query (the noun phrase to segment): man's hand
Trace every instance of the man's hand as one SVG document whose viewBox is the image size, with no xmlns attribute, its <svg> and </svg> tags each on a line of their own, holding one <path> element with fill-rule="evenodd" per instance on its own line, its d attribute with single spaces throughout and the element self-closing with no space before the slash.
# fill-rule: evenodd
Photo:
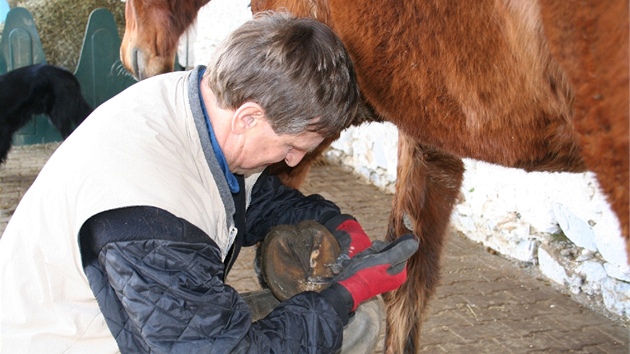
<svg viewBox="0 0 630 354">
<path fill-rule="evenodd" d="M 349 299 L 345 291 L 350 295 L 351 301 L 345 302 L 351 302 L 350 311 L 354 311 L 362 302 L 385 292 L 397 289 L 407 278 L 406 261 L 418 250 L 418 242 L 413 234 L 407 234 L 390 243 L 375 241 L 373 245 L 363 252 L 358 254 L 350 260 L 340 274 L 335 277 L 329 289 L 341 292 L 342 297 Z"/>
<path fill-rule="evenodd" d="M 359 223 L 351 215 L 343 214 L 326 223 L 326 226 L 336 238 L 340 246 L 341 252 L 342 255 L 346 255 L 351 258 L 370 247 L 372 243 L 371 241 Z"/>
</svg>

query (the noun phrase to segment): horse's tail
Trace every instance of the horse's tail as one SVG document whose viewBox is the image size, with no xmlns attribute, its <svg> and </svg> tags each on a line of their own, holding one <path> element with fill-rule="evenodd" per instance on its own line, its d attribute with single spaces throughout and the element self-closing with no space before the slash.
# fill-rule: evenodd
<svg viewBox="0 0 630 354">
<path fill-rule="evenodd" d="M 404 134 L 399 133 L 398 176 L 387 238 L 391 240 L 412 230 L 418 239 L 420 244 L 417 253 L 409 259 L 407 264 L 408 280 L 399 289 L 384 296 L 387 310 L 387 329 L 385 347 L 386 353 L 417 353 L 420 348 L 420 337 L 423 315 L 426 311 L 428 302 L 434 293 L 439 281 L 440 259 L 451 213 L 459 193 L 463 178 L 464 166 L 461 160 L 436 149 L 420 145 Z"/>
<path fill-rule="evenodd" d="M 420 349 L 420 337 L 424 315 L 427 309 L 427 305 L 434 293 L 439 281 L 439 265 L 441 246 L 433 248 L 434 254 L 426 251 L 421 242 L 421 247 L 417 253 L 409 259 L 407 266 L 408 272 L 408 280 L 397 290 L 384 295 L 387 311 L 386 341 L 385 346 L 387 353 L 417 353 Z"/>
</svg>

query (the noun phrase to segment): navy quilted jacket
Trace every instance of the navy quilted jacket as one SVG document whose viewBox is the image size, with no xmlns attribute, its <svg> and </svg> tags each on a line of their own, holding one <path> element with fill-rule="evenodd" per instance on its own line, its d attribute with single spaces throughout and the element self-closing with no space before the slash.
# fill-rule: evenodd
<svg viewBox="0 0 630 354">
<path fill-rule="evenodd" d="M 92 217 L 82 227 L 80 237 L 83 266 L 95 296 L 122 353 L 335 353 L 341 346 L 343 324 L 347 322 L 346 306 L 333 296 L 311 292 L 300 294 L 284 302 L 264 319 L 252 323 L 249 309 L 238 293 L 223 281 L 241 245 L 250 246 L 263 239 L 270 228 L 278 224 L 293 223 L 311 218 L 324 224 L 334 218 L 340 217 L 340 211 L 334 204 L 316 195 L 305 197 L 299 191 L 283 186 L 276 177 L 263 174 L 254 187 L 250 206 L 246 213 L 242 200 L 234 196 L 237 209 L 236 222 L 245 223 L 245 232 L 239 234 L 225 264 L 221 260 L 219 248 L 209 236 L 192 224 L 161 209 L 148 206 L 137 206 L 107 211 Z"/>
</svg>

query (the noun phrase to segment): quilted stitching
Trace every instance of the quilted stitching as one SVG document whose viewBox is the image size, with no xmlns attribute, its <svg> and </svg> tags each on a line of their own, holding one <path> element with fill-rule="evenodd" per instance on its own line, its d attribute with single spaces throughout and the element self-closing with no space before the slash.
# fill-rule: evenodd
<svg viewBox="0 0 630 354">
<path fill-rule="evenodd" d="M 331 353 L 341 346 L 340 337 L 334 334 L 342 331 L 341 322 L 328 302 L 316 293 L 304 293 L 283 303 L 266 318 L 252 325 L 248 307 L 234 289 L 222 283 L 222 263 L 212 261 L 212 254 L 217 255 L 218 249 L 208 245 L 190 244 L 159 240 L 114 243 L 105 246 L 99 260 L 106 265 L 105 269 L 112 288 L 102 287 L 97 294 L 101 305 L 113 306 L 119 311 L 114 317 L 107 311 L 107 319 L 122 352 L 179 353 L 229 353 L 238 346 L 246 352 L 254 353 L 269 352 L 282 347 L 284 352 L 307 353 Z"/>
</svg>

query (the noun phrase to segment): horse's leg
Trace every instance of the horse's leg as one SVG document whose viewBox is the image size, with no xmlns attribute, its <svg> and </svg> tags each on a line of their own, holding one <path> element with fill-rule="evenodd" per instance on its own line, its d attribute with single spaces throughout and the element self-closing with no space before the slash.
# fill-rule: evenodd
<svg viewBox="0 0 630 354">
<path fill-rule="evenodd" d="M 422 318 L 428 302 L 438 285 L 440 258 L 446 231 L 451 213 L 459 193 L 463 178 L 464 169 L 463 162 L 459 159 L 433 148 L 421 145 L 400 131 L 398 150 L 398 174 L 387 238 L 391 240 L 409 231 L 408 226 L 412 228 L 420 243 L 419 250 L 407 263 L 408 279 L 397 291 L 386 294 L 385 299 L 387 306 L 387 331 L 385 347 L 387 353 L 418 353 Z"/>
<path fill-rule="evenodd" d="M 543 0 L 540 4 L 543 23 L 552 53 L 568 76 L 575 92 L 574 115 L 574 124 L 582 150 L 582 156 L 589 170 L 595 172 L 600 185 L 620 222 L 622 234 L 626 240 L 627 251 L 630 255 L 629 222 L 629 117 L 629 16 L 629 6 L 627 1 L 609 1 L 587 0 L 576 3 L 570 2 Z"/>
<path fill-rule="evenodd" d="M 312 152 L 304 156 L 301 162 L 295 167 L 291 168 L 284 163 L 284 161 L 277 163 L 269 167 L 269 173 L 273 175 L 278 175 L 284 185 L 297 189 L 302 184 L 307 175 L 310 170 L 311 166 L 321 160 L 323 152 L 331 145 L 333 141 L 337 139 L 339 135 L 325 140 Z"/>
</svg>

